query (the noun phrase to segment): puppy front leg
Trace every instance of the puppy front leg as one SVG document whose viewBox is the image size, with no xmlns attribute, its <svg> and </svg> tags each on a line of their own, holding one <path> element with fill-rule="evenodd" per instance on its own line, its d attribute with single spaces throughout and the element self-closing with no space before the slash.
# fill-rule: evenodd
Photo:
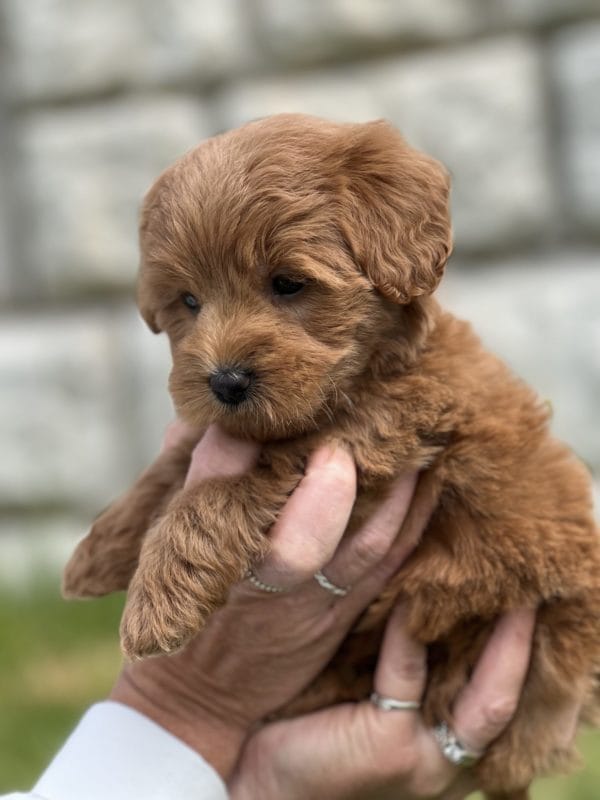
<svg viewBox="0 0 600 800">
<path fill-rule="evenodd" d="M 300 476 L 283 480 L 255 471 L 243 476 L 207 480 L 198 486 L 182 491 L 173 499 L 166 513 L 154 526 L 143 543 L 138 567 L 131 583 L 121 625 L 121 646 L 126 656 L 133 659 L 163 652 L 172 652 L 183 646 L 203 625 L 210 614 L 225 602 L 230 587 L 244 577 L 249 566 L 264 556 L 268 549 L 267 532 Z"/>
<path fill-rule="evenodd" d="M 152 524 L 183 484 L 196 440 L 188 439 L 164 450 L 128 491 L 98 516 L 87 536 L 80 541 L 65 568 L 63 578 L 63 596 L 70 598 L 95 597 L 126 589 L 136 568 L 143 538 Z"/>
</svg>

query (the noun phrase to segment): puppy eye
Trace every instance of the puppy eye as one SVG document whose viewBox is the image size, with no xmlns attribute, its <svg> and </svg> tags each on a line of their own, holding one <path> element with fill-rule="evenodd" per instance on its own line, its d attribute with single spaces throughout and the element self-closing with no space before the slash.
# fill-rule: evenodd
<svg viewBox="0 0 600 800">
<path fill-rule="evenodd" d="M 291 279 L 284 276 L 275 276 L 272 280 L 272 289 L 275 294 L 283 296 L 289 296 L 297 294 L 304 288 L 306 284 L 300 281 Z"/>
<path fill-rule="evenodd" d="M 198 313 L 200 308 L 200 304 L 196 297 L 190 293 L 185 293 L 181 295 L 181 299 L 184 305 L 194 313 Z"/>
</svg>

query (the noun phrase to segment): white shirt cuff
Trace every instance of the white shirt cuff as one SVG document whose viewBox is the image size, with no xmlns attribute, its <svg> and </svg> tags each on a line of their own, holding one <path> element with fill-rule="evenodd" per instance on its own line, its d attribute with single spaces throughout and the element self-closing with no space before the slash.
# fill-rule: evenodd
<svg viewBox="0 0 600 800">
<path fill-rule="evenodd" d="M 120 703 L 105 701 L 90 708 L 33 789 L 31 797 L 52 800 L 227 800 L 227 791 L 222 779 L 209 764 L 183 742 L 140 713 Z"/>
</svg>

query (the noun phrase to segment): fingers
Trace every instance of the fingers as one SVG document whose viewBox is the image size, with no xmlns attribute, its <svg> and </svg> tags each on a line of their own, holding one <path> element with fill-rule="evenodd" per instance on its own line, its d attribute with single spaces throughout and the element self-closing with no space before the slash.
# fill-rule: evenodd
<svg viewBox="0 0 600 800">
<path fill-rule="evenodd" d="M 427 670 L 426 665 L 426 649 L 411 637 L 408 630 L 406 608 L 402 605 L 397 605 L 393 611 L 387 625 L 374 680 L 374 688 L 380 695 L 401 701 L 420 702 L 425 686 Z M 409 722 L 414 729 L 420 724 L 419 710 L 403 711 L 382 712 L 382 713 L 401 714 L 405 725 Z"/>
<path fill-rule="evenodd" d="M 402 526 L 410 505 L 417 479 L 416 473 L 395 480 L 390 492 L 356 533 L 343 541 L 331 560 L 323 569 L 327 576 L 333 583 L 343 586 L 352 586 L 370 570 L 387 556 Z"/>
<path fill-rule="evenodd" d="M 164 434 L 162 443 L 161 452 L 168 450 L 186 441 L 195 442 L 199 441 L 202 434 L 202 430 L 191 427 L 189 424 L 176 417 L 167 427 Z"/>
<path fill-rule="evenodd" d="M 341 445 L 332 444 L 319 448 L 309 459 L 305 475 L 284 507 L 270 534 L 271 548 L 265 560 L 256 570 L 262 581 L 283 588 L 289 588 L 312 579 L 313 575 L 332 557 L 343 535 L 353 508 L 356 492 L 356 469 L 350 453 Z"/>
<path fill-rule="evenodd" d="M 243 474 L 253 467 L 257 459 L 260 449 L 256 442 L 234 439 L 216 425 L 211 425 L 193 451 L 190 465 L 185 483 L 186 488 L 212 477 L 231 477 Z"/>
<path fill-rule="evenodd" d="M 475 751 L 482 751 L 499 736 L 510 721 L 517 707 L 529 664 L 533 631 L 535 623 L 535 611 L 528 609 L 521 609 L 506 613 L 498 622 L 476 666 L 470 681 L 457 698 L 453 712 L 454 722 L 453 727 L 457 737 L 466 747 Z"/>
<path fill-rule="evenodd" d="M 304 477 L 284 507 L 270 534 L 271 548 L 268 556 L 254 571 L 262 582 L 285 590 L 312 580 L 315 573 L 323 568 L 330 581 L 339 586 L 351 586 L 385 559 L 406 517 L 417 479 L 416 475 L 404 476 L 395 483 L 389 495 L 375 510 L 359 531 L 340 544 L 351 514 L 356 494 L 356 469 L 350 453 L 341 445 L 333 443 L 316 450 L 309 460 Z M 252 468 L 259 454 L 259 444 L 235 439 L 214 425 L 209 427 L 193 452 L 185 487 L 190 487 L 210 477 L 240 475 Z M 376 595 L 385 581 L 382 573 L 353 595 L 350 605 L 363 604 Z M 190 436 L 191 428 L 176 420 L 165 437 L 172 442 L 183 436 Z M 396 570 L 411 549 L 410 543 L 404 552 L 401 548 L 395 556 Z M 327 597 L 326 591 L 315 584 L 310 587 Z"/>
<path fill-rule="evenodd" d="M 356 495 L 356 469 L 350 453 L 341 445 L 333 443 L 317 449 L 309 460 L 305 476 L 286 504 L 270 534 L 271 550 L 264 562 L 255 570 L 264 583 L 286 589 L 312 579 L 313 575 L 327 565 L 327 577 L 338 586 L 350 586 L 385 558 L 406 516 L 416 481 L 416 475 L 404 477 L 396 482 L 388 498 L 380 505 L 359 531 L 338 548 L 348 522 Z M 213 424 L 207 430 L 193 452 L 189 469 L 184 486 L 188 488 L 210 477 L 240 475 L 254 467 L 259 453 L 259 444 L 235 439 Z M 181 420 L 174 420 L 165 433 L 163 450 L 198 434 Z M 399 565 L 406 554 L 401 553 L 397 560 Z"/>
<path fill-rule="evenodd" d="M 236 439 L 230 436 L 216 425 L 211 425 L 204 433 L 180 419 L 176 419 L 168 425 L 164 435 L 161 451 L 164 452 L 185 442 L 195 445 L 185 483 L 186 489 L 210 477 L 226 477 L 240 475 L 252 468 L 256 461 L 259 451 L 259 445 L 254 442 Z"/>
<path fill-rule="evenodd" d="M 333 597 L 313 580 L 314 573 L 321 570 L 330 582 L 339 587 L 352 590 L 342 602 L 338 599 L 339 611 L 354 615 L 379 592 L 391 573 L 387 570 L 371 576 L 369 572 L 385 561 L 407 514 L 417 479 L 416 474 L 397 479 L 386 499 L 382 501 L 358 531 L 342 540 L 354 502 L 356 490 L 355 466 L 348 452 L 342 447 L 318 449 L 309 462 L 306 475 L 288 501 L 271 533 L 271 550 L 265 561 L 254 570 L 263 582 L 286 590 L 307 581 L 321 599 L 330 601 Z M 396 570 L 411 548 L 396 554 Z"/>
<path fill-rule="evenodd" d="M 476 752 L 484 751 L 509 723 L 517 706 L 529 664 L 532 636 L 535 623 L 535 612 L 524 609 L 506 613 L 497 624 L 467 686 L 460 694 L 455 703 L 452 728 L 458 740 L 469 750 Z M 393 731 L 398 755 L 403 742 L 413 742 L 413 757 L 407 761 L 412 770 L 407 774 L 405 762 L 401 770 L 405 784 L 412 787 L 416 796 L 434 796 L 444 800 L 461 800 L 476 789 L 475 775 L 470 770 L 461 770 L 444 757 L 432 732 L 426 729 L 419 711 L 400 710 L 380 713 L 376 719 L 387 740 Z M 409 635 L 406 609 L 401 605 L 394 609 L 387 626 L 374 681 L 375 690 L 381 695 L 401 701 L 420 701 L 426 682 L 426 651 Z"/>
<path fill-rule="evenodd" d="M 340 555 L 340 561 L 347 558 L 349 572 L 344 572 L 344 566 L 338 566 L 337 557 L 323 569 L 336 583 L 343 583 L 343 575 L 348 575 L 352 590 L 336 607 L 337 613 L 343 617 L 358 615 L 363 608 L 380 595 L 383 589 L 398 571 L 415 547 L 428 523 L 433 508 L 430 497 L 419 490 L 422 484 L 417 473 L 397 479 L 390 494 L 361 529 L 341 547 L 347 547 L 347 551 Z M 353 582 L 355 567 L 353 563 L 363 569 L 363 576 Z"/>
</svg>

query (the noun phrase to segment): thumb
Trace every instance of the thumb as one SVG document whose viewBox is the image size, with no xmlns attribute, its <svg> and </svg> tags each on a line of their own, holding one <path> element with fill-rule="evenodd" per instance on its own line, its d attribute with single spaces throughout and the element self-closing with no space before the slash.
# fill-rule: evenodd
<svg viewBox="0 0 600 800">
<path fill-rule="evenodd" d="M 260 450 L 259 444 L 253 441 L 236 439 L 225 432 L 216 425 L 211 425 L 193 451 L 190 465 L 184 486 L 188 488 L 204 480 L 214 477 L 232 477 L 241 475 L 250 470 L 256 463 Z"/>
</svg>

